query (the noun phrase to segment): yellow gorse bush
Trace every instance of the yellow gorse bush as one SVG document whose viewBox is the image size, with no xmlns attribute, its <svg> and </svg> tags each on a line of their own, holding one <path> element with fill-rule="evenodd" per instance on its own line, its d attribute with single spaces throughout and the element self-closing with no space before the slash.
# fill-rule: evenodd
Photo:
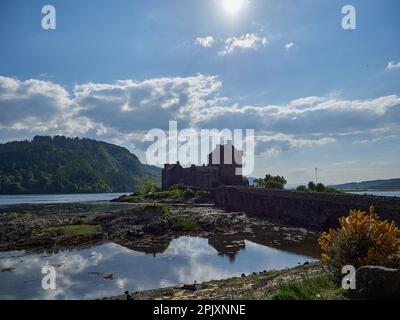
<svg viewBox="0 0 400 320">
<path fill-rule="evenodd" d="M 375 211 L 374 207 L 371 207 L 369 214 L 359 210 L 351 210 L 349 216 L 340 218 L 339 221 L 341 228 L 334 230 L 332 229 L 328 232 L 323 233 L 320 237 L 318 242 L 322 250 L 322 259 L 325 264 L 330 264 L 333 253 L 342 249 L 338 247 L 337 239 L 340 237 L 347 239 L 360 244 L 367 249 L 352 255 L 357 254 L 357 263 L 359 266 L 368 265 L 384 265 L 385 261 L 389 255 L 393 254 L 399 251 L 400 247 L 400 229 L 396 226 L 395 222 L 381 221 Z M 345 256 L 348 254 L 345 252 L 340 252 Z"/>
</svg>

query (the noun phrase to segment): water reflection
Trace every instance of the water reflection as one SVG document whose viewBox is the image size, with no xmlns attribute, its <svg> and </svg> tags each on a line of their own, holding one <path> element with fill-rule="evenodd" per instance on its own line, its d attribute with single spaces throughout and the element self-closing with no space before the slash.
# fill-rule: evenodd
<svg viewBox="0 0 400 320">
<path fill-rule="evenodd" d="M 172 240 L 165 251 L 155 256 L 123 247 L 114 243 L 106 243 L 89 248 L 54 252 L 28 253 L 21 251 L 0 253 L 0 274 L 0 299 L 91 299 L 120 294 L 126 290 L 137 291 L 164 287 L 186 283 L 200 282 L 237 276 L 246 273 L 268 269 L 279 269 L 293 266 L 313 259 L 303 255 L 299 255 L 276 249 L 245 240 L 237 242 L 238 246 L 230 244 L 224 246 L 215 239 L 210 239 L 187 237 L 183 237 Z M 48 264 L 56 267 L 57 275 L 57 290 L 51 291 L 42 290 L 41 283 L 42 277 L 41 270 L 42 266 Z M 113 274 L 111 279 L 101 278 L 100 274 Z M 224 248 L 222 252 L 215 248 Z"/>
<path fill-rule="evenodd" d="M 318 235 L 303 229 L 280 226 L 269 226 L 262 225 L 253 227 L 252 232 L 232 234 L 220 234 L 208 236 L 208 244 L 216 250 L 220 256 L 226 257 L 234 264 L 237 253 L 246 248 L 246 240 L 263 246 L 267 246 L 295 254 L 312 257 L 319 260 L 321 253 L 317 241 Z M 125 242 L 124 246 L 132 250 L 151 254 L 155 257 L 159 254 L 164 253 L 170 246 L 173 238 L 163 237 L 159 239 L 154 239 L 141 243 L 135 242 L 131 244 Z"/>
</svg>

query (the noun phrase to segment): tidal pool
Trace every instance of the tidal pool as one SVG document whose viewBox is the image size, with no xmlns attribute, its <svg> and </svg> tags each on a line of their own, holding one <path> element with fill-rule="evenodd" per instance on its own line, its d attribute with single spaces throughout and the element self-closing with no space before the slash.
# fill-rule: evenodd
<svg viewBox="0 0 400 320">
<path fill-rule="evenodd" d="M 75 299 L 93 299 L 122 294 L 126 290 L 133 292 L 205 281 L 228 278 L 265 270 L 293 267 L 308 261 L 315 261 L 315 259 L 301 254 L 296 254 L 244 240 L 238 241 L 238 245 L 233 256 L 224 254 L 218 247 L 224 244 L 216 244 L 204 238 L 188 237 L 181 237 L 171 241 L 168 247 L 164 252 L 154 255 L 132 250 L 110 242 L 86 248 L 53 252 L 49 251 L 32 253 L 22 251 L 0 252 L 0 299 L 48 299 L 52 300 Z M 56 271 L 56 290 L 43 290 L 42 285 L 42 267 L 48 265 L 53 266 Z"/>
</svg>

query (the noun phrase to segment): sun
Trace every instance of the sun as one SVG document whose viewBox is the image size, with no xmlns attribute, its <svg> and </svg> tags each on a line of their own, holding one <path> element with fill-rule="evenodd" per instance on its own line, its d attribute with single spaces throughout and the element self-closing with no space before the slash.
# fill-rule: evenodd
<svg viewBox="0 0 400 320">
<path fill-rule="evenodd" d="M 222 1 L 222 5 L 225 11 L 232 15 L 235 15 L 244 7 L 246 0 L 220 0 Z"/>
</svg>

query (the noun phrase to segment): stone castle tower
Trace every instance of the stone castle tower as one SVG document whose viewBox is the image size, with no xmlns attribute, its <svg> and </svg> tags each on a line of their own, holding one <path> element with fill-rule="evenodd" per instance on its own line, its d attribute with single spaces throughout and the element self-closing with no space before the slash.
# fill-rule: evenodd
<svg viewBox="0 0 400 320">
<path fill-rule="evenodd" d="M 193 165 L 188 168 L 183 168 L 179 162 L 175 164 L 165 164 L 164 168 L 162 171 L 162 188 L 165 190 L 172 186 L 176 185 L 198 189 L 211 190 L 223 185 L 247 185 L 247 182 L 243 179 L 242 172 L 242 164 L 243 152 L 237 150 L 233 145 L 231 141 L 224 145 L 217 145 L 216 149 L 208 155 L 208 165 L 198 166 Z"/>
</svg>

